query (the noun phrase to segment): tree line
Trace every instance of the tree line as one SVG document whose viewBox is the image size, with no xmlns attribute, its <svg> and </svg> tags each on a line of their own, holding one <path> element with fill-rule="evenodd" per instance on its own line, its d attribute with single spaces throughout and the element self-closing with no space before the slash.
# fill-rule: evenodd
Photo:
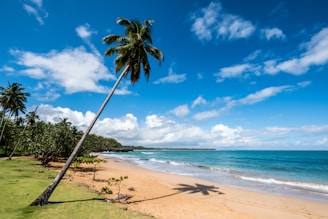
<svg viewBox="0 0 328 219">
<path fill-rule="evenodd" d="M 29 93 L 24 92 L 24 89 L 21 84 L 17 83 L 10 84 L 9 82 L 8 87 L 0 87 L 0 103 L 2 110 L 0 113 L 1 117 L 0 130 L 1 130 L 0 149 L 0 155 L 10 157 L 13 155 L 33 155 L 36 159 L 40 160 L 42 164 L 46 165 L 50 162 L 60 159 L 67 159 L 73 150 L 74 147 L 83 134 L 83 132 L 78 130 L 66 117 L 55 123 L 47 123 L 40 120 L 37 114 L 37 107 L 34 111 L 26 113 L 26 104 Z M 112 138 L 107 138 L 93 134 L 89 134 L 81 149 L 78 154 L 78 156 L 87 156 L 92 152 L 101 152 L 114 149 L 119 149 L 123 147 L 119 142 Z M 23 116 L 19 116 L 20 112 Z"/>
</svg>

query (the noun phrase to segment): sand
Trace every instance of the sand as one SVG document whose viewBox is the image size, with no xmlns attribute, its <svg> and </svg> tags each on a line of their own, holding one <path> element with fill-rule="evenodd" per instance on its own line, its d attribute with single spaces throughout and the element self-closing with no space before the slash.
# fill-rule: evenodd
<svg viewBox="0 0 328 219">
<path fill-rule="evenodd" d="M 289 197 L 272 195 L 235 188 L 186 176 L 176 175 L 163 172 L 158 172 L 146 169 L 127 163 L 106 159 L 107 163 L 101 163 L 97 165 L 96 177 L 93 181 L 93 172 L 83 171 L 78 171 L 74 174 L 70 169 L 68 173 L 74 178 L 70 181 L 67 179 L 64 180 L 73 183 L 82 183 L 86 185 L 91 189 L 99 191 L 105 186 L 108 186 L 107 180 L 112 177 L 117 178 L 121 176 L 128 176 L 128 179 L 122 181 L 121 186 L 121 194 L 127 194 L 133 197 L 118 204 L 123 206 L 129 210 L 145 213 L 154 216 L 155 218 L 170 219 L 201 219 L 234 218 L 239 219 L 258 218 L 265 219 L 269 218 L 286 219 L 295 218 L 299 219 L 304 218 L 328 218 L 328 204 Z M 112 195 L 103 195 L 108 199 L 117 197 L 117 193 Z M 111 186 L 114 193 L 118 192 L 118 186 Z"/>
</svg>

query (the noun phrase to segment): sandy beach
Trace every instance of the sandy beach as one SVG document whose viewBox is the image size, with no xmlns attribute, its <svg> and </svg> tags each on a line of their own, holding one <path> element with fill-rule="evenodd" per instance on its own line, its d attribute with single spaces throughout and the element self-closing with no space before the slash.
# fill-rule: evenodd
<svg viewBox="0 0 328 219">
<path fill-rule="evenodd" d="M 239 218 L 281 218 L 285 219 L 294 218 L 311 218 L 315 219 L 328 218 L 328 204 L 299 199 L 290 197 L 278 196 L 250 191 L 218 184 L 186 176 L 174 175 L 163 172 L 158 172 L 138 167 L 131 164 L 116 161 L 109 159 L 105 159 L 108 162 L 97 164 L 96 180 L 93 180 L 93 172 L 79 171 L 74 174 L 71 170 L 66 174 L 70 174 L 74 177 L 72 181 L 66 180 L 71 183 L 82 183 L 87 185 L 91 189 L 99 191 L 105 186 L 107 186 L 107 180 L 113 177 L 128 176 L 128 179 L 124 180 L 121 185 L 121 193 L 130 195 L 133 197 L 120 204 L 129 210 L 145 213 L 154 216 L 155 218 L 172 219 L 190 219 Z M 113 198 L 117 196 L 115 195 L 104 195 L 108 198 Z M 111 187 L 114 193 L 117 193 L 117 187 Z"/>
</svg>

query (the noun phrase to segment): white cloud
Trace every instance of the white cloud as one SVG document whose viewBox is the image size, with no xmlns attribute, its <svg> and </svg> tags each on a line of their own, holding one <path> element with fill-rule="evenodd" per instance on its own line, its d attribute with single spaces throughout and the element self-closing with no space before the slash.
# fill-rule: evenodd
<svg viewBox="0 0 328 219">
<path fill-rule="evenodd" d="M 322 146 L 327 145 L 328 145 L 328 138 L 324 137 L 324 138 L 317 140 L 315 144 L 318 145 L 324 145 Z"/>
<path fill-rule="evenodd" d="M 302 81 L 304 82 L 299 82 L 297 85 L 302 88 L 302 87 L 306 87 L 310 85 L 312 82 L 310 81 Z"/>
<path fill-rule="evenodd" d="M 289 133 L 290 133 L 295 130 L 295 128 L 283 127 L 273 126 L 275 127 L 269 127 L 265 128 L 265 132 L 269 132 L 273 133 L 277 135 L 285 135 Z"/>
<path fill-rule="evenodd" d="M 262 29 L 261 31 L 265 39 L 266 38 L 269 42 L 269 40 L 274 39 L 285 39 L 286 37 L 282 30 L 278 28 L 264 28 L 266 29 Z"/>
<path fill-rule="evenodd" d="M 32 78 L 39 79 L 45 79 L 47 76 L 42 69 L 43 68 L 34 67 L 36 68 L 27 69 L 20 71 L 25 75 L 27 75 Z"/>
<path fill-rule="evenodd" d="M 90 40 L 90 39 L 93 34 L 97 34 L 97 32 L 92 30 L 91 29 L 90 25 L 87 23 L 86 24 L 78 26 L 75 30 L 76 30 L 78 36 L 90 47 L 91 51 L 101 59 L 102 58 L 102 54 L 98 51 L 94 45 Z"/>
<path fill-rule="evenodd" d="M 244 130 L 240 127 L 235 128 L 231 128 L 223 124 L 220 124 L 213 126 L 211 130 L 211 134 L 214 134 L 216 137 L 217 135 L 215 144 L 224 145 L 231 145 L 243 143 L 244 144 L 249 145 L 249 143 L 250 139 L 245 137 L 244 134 Z"/>
<path fill-rule="evenodd" d="M 327 137 L 328 125 L 317 125 L 298 127 L 265 127 L 261 129 L 245 129 L 241 126 L 233 127 L 220 123 L 214 125 L 208 129 L 204 129 L 192 124 L 187 124 L 179 123 L 166 117 L 154 114 L 146 116 L 144 124 L 139 123 L 137 117 L 130 113 L 118 118 L 104 118 L 97 121 L 91 132 L 104 137 L 115 138 L 124 145 L 139 145 L 151 147 L 157 146 L 168 147 L 213 147 L 217 148 L 232 147 L 237 147 L 246 149 L 255 148 L 259 149 L 268 148 L 282 149 L 286 146 L 297 145 L 297 146 L 308 145 L 313 145 L 319 148 L 327 148 L 328 144 Z M 80 130 L 84 132 L 96 114 L 92 112 L 88 111 L 84 113 L 66 108 L 42 104 L 39 107 L 38 112 L 39 118 L 45 122 L 56 123 L 65 118 Z"/>
<path fill-rule="evenodd" d="M 249 77 L 250 74 L 260 75 L 261 73 L 260 71 L 262 67 L 250 64 L 245 63 L 247 64 L 241 64 L 228 67 L 221 68 L 219 72 L 214 74 L 217 78 L 216 82 L 220 83 L 221 82 L 228 78 L 245 78 Z"/>
<path fill-rule="evenodd" d="M 313 36 L 310 41 L 304 44 L 304 45 L 307 49 L 307 51 L 301 55 L 300 61 L 303 65 L 307 66 L 314 65 L 318 65 L 327 64 L 328 62 L 328 27 L 324 28 L 318 33 Z"/>
<path fill-rule="evenodd" d="M 247 38 L 252 35 L 256 28 L 255 27 L 251 22 L 244 20 L 237 16 L 228 14 L 223 16 L 222 17 L 222 21 L 218 23 L 217 27 L 218 27 L 217 31 L 217 35 L 218 37 L 227 38 L 230 40 L 242 38 Z"/>
<path fill-rule="evenodd" d="M 201 104 L 205 105 L 207 103 L 205 99 L 201 96 L 198 96 L 200 97 L 196 97 L 198 98 L 194 100 L 191 107 L 192 108 L 196 107 L 196 106 Z"/>
<path fill-rule="evenodd" d="M 165 126 L 163 125 L 170 123 L 168 124 L 175 123 L 171 120 L 167 120 L 164 116 L 158 116 L 154 114 L 152 115 L 150 115 L 146 117 L 146 124 L 148 128 L 153 128 L 160 127 Z"/>
<path fill-rule="evenodd" d="M 311 135 L 315 135 L 326 134 L 328 133 L 328 125 L 314 126 L 316 125 L 310 125 L 306 126 L 303 126 L 298 129 L 303 132 Z"/>
<path fill-rule="evenodd" d="M 11 73 L 15 71 L 15 69 L 9 66 L 5 66 L 7 65 L 3 66 L 4 67 L 0 68 L 0 72 L 6 72 Z"/>
<path fill-rule="evenodd" d="M 191 31 L 195 33 L 197 37 L 201 40 L 211 40 L 212 36 L 213 28 L 217 22 L 218 15 L 221 10 L 221 4 L 219 3 L 215 3 L 211 2 L 207 8 L 205 8 L 201 9 L 202 14 L 203 16 L 198 17 L 194 17 L 194 22 L 191 28 Z"/>
<path fill-rule="evenodd" d="M 35 4 L 38 8 L 42 8 L 43 0 L 30 0 L 30 2 Z"/>
<path fill-rule="evenodd" d="M 221 78 L 232 78 L 237 77 L 241 75 L 251 67 L 251 65 L 247 64 L 242 64 L 240 65 L 236 65 L 234 66 L 221 68 L 219 73 L 215 74 L 215 76 L 219 76 Z"/>
<path fill-rule="evenodd" d="M 103 120 L 99 120 L 95 125 L 93 132 L 99 135 L 108 137 L 113 136 L 111 137 L 115 136 L 118 138 L 132 139 L 137 136 L 135 132 L 139 130 L 139 126 L 137 118 L 132 114 L 126 114 L 126 115 L 119 118 L 104 118 Z"/>
<path fill-rule="evenodd" d="M 48 17 L 48 13 L 46 12 L 42 6 L 43 2 L 42 0 L 31 0 L 26 2 L 29 2 L 23 5 L 24 10 L 30 15 L 32 15 L 36 18 L 40 25 L 43 25 L 44 23 L 44 18 L 46 18 Z"/>
<path fill-rule="evenodd" d="M 251 53 L 245 58 L 244 59 L 245 62 L 251 61 L 256 59 L 260 55 L 262 51 L 258 49 L 259 50 L 256 50 Z"/>
<path fill-rule="evenodd" d="M 190 111 L 188 105 L 184 104 L 186 105 L 181 105 L 171 110 L 170 109 L 170 113 L 172 113 L 177 116 L 180 117 L 181 117 L 185 116 L 190 113 Z"/>
<path fill-rule="evenodd" d="M 300 75 L 305 74 L 309 70 L 311 66 L 319 66 L 324 65 L 328 63 L 328 27 L 324 28 L 312 37 L 311 40 L 305 43 L 301 44 L 301 50 L 307 50 L 303 52 L 297 57 L 291 57 L 293 58 L 282 60 L 284 59 L 273 59 L 267 60 L 262 63 L 250 63 L 254 60 L 260 55 L 261 51 L 257 50 L 249 55 L 244 59 L 244 63 L 222 68 L 221 68 L 219 72 L 214 74 L 214 76 L 217 76 L 217 82 L 223 82 L 227 78 L 247 77 L 251 74 L 255 74 L 257 76 L 264 74 L 262 73 L 274 75 L 283 72 L 288 73 L 294 75 Z"/>
<path fill-rule="evenodd" d="M 246 105 L 257 103 L 265 100 L 282 92 L 285 92 L 291 89 L 291 86 L 287 85 L 283 86 L 273 87 L 271 87 L 263 89 L 254 93 L 250 94 L 244 98 L 238 100 L 238 103 L 243 104 L 248 104 Z"/>
<path fill-rule="evenodd" d="M 191 30 L 200 40 L 205 41 L 210 41 L 213 37 L 232 40 L 237 39 L 250 37 L 256 29 L 254 25 L 249 21 L 245 20 L 241 17 L 224 12 L 223 11 L 220 3 L 211 2 L 207 7 L 201 9 L 199 14 L 196 14 L 192 16 L 193 23 L 191 29 Z"/>
<path fill-rule="evenodd" d="M 154 84 L 169 83 L 181 83 L 185 81 L 186 79 L 186 74 L 177 74 L 173 72 L 173 68 L 171 67 L 170 67 L 168 76 L 161 78 L 155 81 L 154 80 Z"/>
<path fill-rule="evenodd" d="M 296 89 L 296 87 L 294 86 L 286 85 L 284 86 L 270 87 L 262 89 L 262 90 L 252 93 L 243 98 L 237 99 L 232 99 L 231 97 L 225 98 L 225 105 L 217 110 L 213 110 L 196 113 L 193 117 L 194 119 L 198 120 L 202 120 L 220 116 L 223 113 L 228 111 L 234 107 L 240 105 L 251 105 L 260 102 L 264 101 L 269 98 L 283 92 L 288 92 Z"/>
<path fill-rule="evenodd" d="M 76 29 L 76 31 L 79 37 L 83 39 L 86 39 L 88 38 L 93 34 L 97 32 L 90 30 L 90 26 L 87 22 L 86 24 L 78 26 Z"/>
<path fill-rule="evenodd" d="M 51 88 L 49 89 L 45 92 L 44 91 L 41 95 L 41 93 L 34 93 L 33 96 L 40 101 L 45 101 L 49 102 L 54 101 L 60 97 L 61 96 L 57 91 L 56 89 L 52 88 Z"/>
<path fill-rule="evenodd" d="M 301 64 L 300 59 L 294 58 L 289 60 L 288 60 L 281 63 L 277 65 L 276 66 L 277 69 L 284 72 L 290 73 L 295 75 L 299 75 L 303 74 L 308 71 L 309 67 L 310 66 L 304 65 Z"/>
<path fill-rule="evenodd" d="M 220 114 L 218 110 L 208 110 L 210 111 L 205 111 L 197 113 L 192 117 L 197 120 L 202 120 L 215 117 L 219 116 L 219 114 Z"/>
<path fill-rule="evenodd" d="M 279 73 L 279 71 L 276 67 L 276 65 L 277 61 L 275 60 L 268 60 L 264 62 L 264 64 L 263 69 L 265 73 L 273 75 Z"/>
<path fill-rule="evenodd" d="M 311 66 L 320 65 L 324 65 L 328 63 L 328 28 L 323 28 L 320 32 L 314 35 L 309 42 L 304 43 L 302 47 L 307 50 L 298 57 L 283 61 L 279 63 L 278 61 L 274 60 L 269 60 L 264 63 L 264 71 L 269 74 L 276 74 L 280 72 L 284 72 L 289 73 L 294 75 L 298 75 L 305 74 L 309 70 Z"/>
<path fill-rule="evenodd" d="M 109 73 L 107 68 L 104 64 L 102 58 L 92 53 L 87 52 L 84 47 L 80 47 L 76 48 L 71 48 L 60 51 L 54 50 L 45 54 L 39 54 L 31 52 L 27 52 L 18 50 L 11 50 L 12 55 L 16 56 L 18 64 L 26 68 L 22 73 L 32 78 L 45 80 L 48 82 L 64 88 L 67 93 L 73 93 L 85 91 L 89 91 L 102 93 L 108 91 L 108 88 L 99 84 L 99 80 L 114 80 L 115 76 Z"/>
</svg>

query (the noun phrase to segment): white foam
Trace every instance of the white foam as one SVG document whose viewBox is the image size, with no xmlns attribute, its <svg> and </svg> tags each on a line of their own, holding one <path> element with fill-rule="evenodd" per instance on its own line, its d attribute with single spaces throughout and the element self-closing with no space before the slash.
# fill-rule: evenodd
<svg viewBox="0 0 328 219">
<path fill-rule="evenodd" d="M 143 154 L 148 154 L 146 155 L 154 154 L 154 152 L 140 152 Z"/>
<path fill-rule="evenodd" d="M 240 176 L 238 177 L 244 180 L 259 182 L 264 183 L 271 184 L 286 185 L 294 187 L 302 188 L 312 190 L 320 191 L 326 193 L 328 193 L 328 185 L 319 184 L 313 183 L 302 182 L 290 181 L 286 181 L 278 180 L 270 178 L 264 179 L 266 178 L 257 178 L 242 176 Z"/>
</svg>

